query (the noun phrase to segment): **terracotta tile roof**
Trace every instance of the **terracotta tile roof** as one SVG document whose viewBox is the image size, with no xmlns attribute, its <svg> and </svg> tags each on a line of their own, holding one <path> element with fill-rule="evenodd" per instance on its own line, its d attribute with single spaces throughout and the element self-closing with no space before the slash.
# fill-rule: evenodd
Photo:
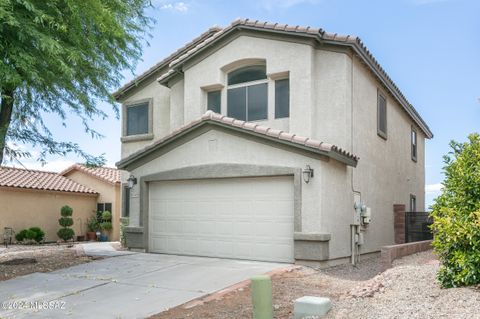
<svg viewBox="0 0 480 319">
<path fill-rule="evenodd" d="M 120 183 L 121 181 L 121 171 L 115 168 L 107 167 L 88 167 L 84 165 L 80 164 L 74 164 L 60 173 L 59 174 L 63 176 L 68 176 L 68 174 L 74 170 L 77 170 L 102 180 L 111 184 Z"/>
<path fill-rule="evenodd" d="M 218 27 L 210 27 L 207 31 L 203 33 L 199 36 L 186 44 L 144 72 L 136 77 L 131 81 L 127 83 L 120 88 L 112 94 L 117 100 L 131 89 L 138 86 L 141 82 L 148 78 L 164 67 L 168 66 L 169 63 L 180 55 L 191 49 L 191 48 L 207 39 L 214 34 L 222 29 Z"/>
<path fill-rule="evenodd" d="M 291 34 L 307 37 L 312 37 L 321 43 L 328 43 L 334 45 L 348 46 L 353 49 L 357 55 L 371 70 L 386 87 L 405 110 L 419 126 L 428 138 L 432 138 L 433 134 L 428 126 L 415 109 L 409 102 L 404 95 L 364 44 L 359 37 L 348 35 L 340 35 L 336 33 L 327 33 L 324 29 L 299 26 L 291 26 L 287 24 L 283 24 L 264 22 L 248 19 L 237 19 L 228 26 L 215 33 L 201 42 L 187 50 L 182 54 L 171 60 L 169 65 L 170 69 L 160 76 L 157 81 L 164 84 L 174 75 L 181 72 L 181 64 L 208 47 L 217 40 L 229 34 L 233 31 L 239 29 L 245 29 L 267 31 L 276 33 Z"/>
<path fill-rule="evenodd" d="M 29 189 L 53 191 L 93 194 L 98 194 L 95 190 L 80 184 L 63 176 L 53 172 L 49 172 L 23 169 L 8 167 L 0 167 L 0 186 L 5 187 L 11 187 Z"/>
<path fill-rule="evenodd" d="M 124 168 L 131 163 L 174 140 L 178 136 L 182 135 L 187 132 L 208 123 L 242 131 L 249 134 L 297 147 L 333 158 L 351 166 L 356 166 L 359 157 L 335 145 L 327 143 L 306 137 L 299 136 L 295 134 L 259 125 L 255 123 L 238 120 L 215 113 L 209 110 L 200 118 L 180 127 L 161 139 L 150 144 L 118 162 L 116 167 Z"/>
</svg>

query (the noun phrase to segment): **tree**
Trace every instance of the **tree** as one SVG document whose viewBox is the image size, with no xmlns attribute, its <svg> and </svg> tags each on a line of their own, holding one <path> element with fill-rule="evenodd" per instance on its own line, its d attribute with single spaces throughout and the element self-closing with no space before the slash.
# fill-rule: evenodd
<svg viewBox="0 0 480 319">
<path fill-rule="evenodd" d="M 58 115 L 64 126 L 68 114 L 74 114 L 82 120 L 85 131 L 95 138 L 102 137 L 97 131 L 89 126 L 89 121 L 96 117 L 105 118 L 108 114 L 96 105 L 100 102 L 109 102 L 118 118 L 118 109 L 109 91 L 118 86 L 122 77 L 120 71 L 124 69 L 133 70 L 135 62 L 141 57 L 141 45 L 152 20 L 144 15 L 144 11 L 151 2 L 148 0 L 0 0 L 0 165 L 5 155 L 16 158 L 30 156 L 29 152 L 23 152 L 10 147 L 7 142 L 19 142 L 41 148 L 40 160 L 44 161 L 47 154 L 56 154 L 63 155 L 72 152 L 86 159 L 87 163 L 97 163 L 102 159 L 85 153 L 76 143 L 55 140 L 42 118 L 42 114 L 50 113 Z"/>
<path fill-rule="evenodd" d="M 57 233 L 57 236 L 62 239 L 66 242 L 68 240 L 73 239 L 74 235 L 75 235 L 74 231 L 71 227 L 74 223 L 73 219 L 72 218 L 73 210 L 70 206 L 66 205 L 61 208 L 61 216 L 59 220 L 58 219 L 59 225 L 63 227 L 59 229 Z"/>
<path fill-rule="evenodd" d="M 476 284 L 480 283 L 480 135 L 476 133 L 469 135 L 467 142 L 463 143 L 452 141 L 450 145 L 452 151 L 444 157 L 445 165 L 444 169 L 445 179 L 443 183 L 444 187 L 442 194 L 436 199 L 432 208 L 434 239 L 433 244 L 441 262 L 441 266 L 438 275 L 441 284 L 445 287 L 453 287 Z"/>
</svg>

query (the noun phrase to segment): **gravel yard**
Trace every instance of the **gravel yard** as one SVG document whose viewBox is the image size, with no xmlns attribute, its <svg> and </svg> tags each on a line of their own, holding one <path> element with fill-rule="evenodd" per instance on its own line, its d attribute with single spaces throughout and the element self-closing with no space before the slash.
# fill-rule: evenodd
<svg viewBox="0 0 480 319">
<path fill-rule="evenodd" d="M 76 250 L 66 245 L 55 245 L 11 245 L 8 249 L 0 248 L 0 281 L 11 279 L 15 277 L 37 272 L 47 272 L 80 264 L 90 262 L 93 258 L 84 256 L 77 256 Z M 15 265 L 1 264 L 16 259 L 27 259 L 32 257 L 37 262 Z"/>
<path fill-rule="evenodd" d="M 432 252 L 428 251 L 403 258 L 394 262 L 394 267 L 380 274 L 378 258 L 363 259 L 357 269 L 347 264 L 322 270 L 303 267 L 273 277 L 273 298 L 275 318 L 292 318 L 293 300 L 305 295 L 324 296 L 332 298 L 333 308 L 325 318 L 480 318 L 480 290 L 472 288 L 440 289 L 435 278 L 439 264 Z M 177 307 L 151 317 L 156 319 L 189 318 L 252 318 L 252 312 L 249 285 L 221 297 L 187 309 L 189 304 Z"/>
</svg>

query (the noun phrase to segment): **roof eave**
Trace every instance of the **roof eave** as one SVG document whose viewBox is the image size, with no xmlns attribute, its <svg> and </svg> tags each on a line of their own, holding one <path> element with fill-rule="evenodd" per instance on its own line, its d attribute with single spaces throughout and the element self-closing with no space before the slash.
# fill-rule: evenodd
<svg viewBox="0 0 480 319">
<path fill-rule="evenodd" d="M 142 158 L 169 144 L 204 125 L 211 125 L 220 127 L 239 132 L 277 143 L 304 150 L 308 152 L 332 158 L 349 166 L 356 167 L 358 160 L 352 158 L 334 150 L 322 150 L 313 148 L 286 140 L 279 139 L 240 128 L 222 123 L 211 119 L 206 119 L 184 130 L 160 143 L 151 145 L 151 146 L 139 151 L 116 163 L 116 166 L 120 169 L 125 169 L 130 165 Z"/>
</svg>

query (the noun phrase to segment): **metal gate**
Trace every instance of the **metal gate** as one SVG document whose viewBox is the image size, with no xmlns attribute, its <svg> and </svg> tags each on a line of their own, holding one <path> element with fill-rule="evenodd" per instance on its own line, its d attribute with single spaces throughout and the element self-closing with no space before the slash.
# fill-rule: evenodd
<svg viewBox="0 0 480 319">
<path fill-rule="evenodd" d="M 433 223 L 433 219 L 430 215 L 430 212 L 405 212 L 405 242 L 413 242 L 433 239 L 433 233 L 430 227 Z"/>
</svg>

